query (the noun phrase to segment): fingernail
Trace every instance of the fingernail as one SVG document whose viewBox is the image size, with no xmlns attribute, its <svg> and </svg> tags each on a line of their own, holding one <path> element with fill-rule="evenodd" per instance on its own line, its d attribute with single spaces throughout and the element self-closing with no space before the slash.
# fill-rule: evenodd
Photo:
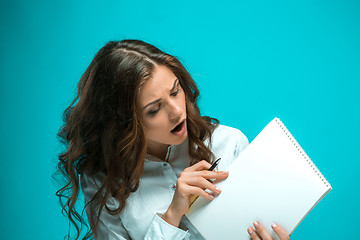
<svg viewBox="0 0 360 240">
<path fill-rule="evenodd" d="M 212 197 L 212 200 L 215 196 L 211 194 L 209 195 L 211 199 Z"/>
<path fill-rule="evenodd" d="M 260 224 L 256 221 L 253 223 L 255 227 L 259 225 Z"/>
<path fill-rule="evenodd" d="M 222 190 L 220 188 L 216 186 L 215 190 L 219 192 Z"/>
<path fill-rule="evenodd" d="M 253 232 L 251 228 L 249 229 L 248 230 L 249 235 L 250 234 L 254 233 Z"/>
<path fill-rule="evenodd" d="M 272 222 L 271 227 L 276 228 L 277 226 L 274 222 L 273 224 Z"/>
</svg>

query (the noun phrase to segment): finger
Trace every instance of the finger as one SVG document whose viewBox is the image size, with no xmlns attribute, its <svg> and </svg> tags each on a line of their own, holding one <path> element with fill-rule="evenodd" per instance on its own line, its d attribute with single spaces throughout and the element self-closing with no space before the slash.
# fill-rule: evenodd
<svg viewBox="0 0 360 240">
<path fill-rule="evenodd" d="M 260 222 L 256 221 L 253 224 L 257 232 L 261 238 L 263 240 L 271 240 L 272 238 L 270 234 Z"/>
<path fill-rule="evenodd" d="M 228 171 L 224 171 L 223 173 L 222 171 L 223 177 L 217 178 L 213 181 L 214 184 L 218 183 L 224 180 L 229 176 L 229 172 Z"/>
<path fill-rule="evenodd" d="M 228 177 L 229 173 L 227 171 L 211 172 L 213 171 L 201 170 L 203 171 L 198 171 L 194 172 L 194 175 L 199 175 L 204 178 L 207 179 L 215 179 L 220 181 L 226 179 Z"/>
<path fill-rule="evenodd" d="M 272 223 L 271 226 L 274 231 L 280 239 L 281 240 L 290 240 L 289 234 L 280 226 L 274 223 Z"/>
<path fill-rule="evenodd" d="M 209 180 L 214 179 L 218 180 L 217 181 L 217 182 L 221 181 L 225 179 L 229 176 L 229 172 L 228 171 L 224 171 L 214 172 L 205 170 L 197 171 L 184 170 L 180 175 L 181 178 L 197 177 L 199 176 Z"/>
<path fill-rule="evenodd" d="M 247 229 L 247 230 L 252 240 L 261 240 L 261 239 L 254 229 L 250 227 Z"/>
<path fill-rule="evenodd" d="M 211 166 L 211 164 L 204 160 L 201 161 L 185 169 L 185 171 L 197 171 L 206 170 L 210 168 Z"/>
<path fill-rule="evenodd" d="M 202 188 L 204 191 L 204 189 L 208 189 L 216 194 L 220 194 L 221 193 L 221 189 L 212 183 L 206 180 L 205 178 L 198 176 L 199 177 L 195 177 L 189 178 L 189 180 L 187 182 L 189 185 Z"/>
<path fill-rule="evenodd" d="M 196 195 L 204 197 L 205 199 L 209 199 L 210 200 L 214 199 L 215 196 L 198 187 L 190 186 L 188 186 L 188 193 L 191 193 L 188 195 Z"/>
</svg>

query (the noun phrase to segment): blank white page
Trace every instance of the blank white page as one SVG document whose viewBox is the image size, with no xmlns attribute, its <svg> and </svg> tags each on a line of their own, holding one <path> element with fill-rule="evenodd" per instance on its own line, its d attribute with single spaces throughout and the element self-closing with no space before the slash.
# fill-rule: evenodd
<svg viewBox="0 0 360 240">
<path fill-rule="evenodd" d="M 273 235 L 273 239 L 278 239 L 270 226 L 275 221 L 291 234 L 296 227 L 313 207 L 332 189 L 330 185 L 301 148 L 279 119 L 274 118 L 228 168 L 229 176 L 225 181 L 217 184 L 222 190 L 221 194 L 211 201 L 200 197 L 194 202 L 186 216 L 203 236 L 207 239 L 238 239 L 250 239 L 246 229 L 256 220 L 260 221 Z"/>
</svg>

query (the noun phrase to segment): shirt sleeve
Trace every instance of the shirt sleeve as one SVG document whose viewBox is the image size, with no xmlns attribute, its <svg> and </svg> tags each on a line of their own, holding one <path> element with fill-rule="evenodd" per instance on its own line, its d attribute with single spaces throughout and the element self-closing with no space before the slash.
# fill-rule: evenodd
<svg viewBox="0 0 360 240">
<path fill-rule="evenodd" d="M 161 218 L 160 214 L 155 214 L 152 222 L 146 234 L 145 239 L 146 240 L 151 240 L 156 239 L 167 240 L 178 239 L 185 240 L 189 239 L 190 235 L 190 233 L 174 226 L 168 223 Z"/>
<path fill-rule="evenodd" d="M 120 214 L 116 215 L 112 215 L 105 210 L 104 208 L 100 215 L 100 219 L 97 228 L 97 239 L 106 240 L 126 240 L 131 238 L 127 230 L 124 226 L 121 220 Z M 155 214 L 148 229 L 143 239 L 150 240 L 156 239 L 163 240 L 169 240 L 173 239 L 186 240 L 191 236 L 189 232 L 176 227 L 168 223 L 162 219 L 160 214 Z M 81 179 L 81 183 L 82 189 L 84 193 L 85 198 L 85 202 L 88 202 L 97 191 L 99 184 L 92 178 L 82 174 Z M 90 218 L 90 211 L 87 205 L 86 212 L 89 220 Z"/>
<path fill-rule="evenodd" d="M 162 240 L 171 240 L 175 239 L 184 240 L 188 240 L 190 236 L 190 233 L 174 226 L 170 224 L 163 220 L 159 214 L 155 214 L 151 223 L 144 237 L 145 240 L 155 240 L 153 239 Z M 98 231 L 98 239 L 105 240 L 118 240 L 131 239 L 127 231 L 124 227 L 119 216 L 113 216 L 107 213 L 105 214 L 102 213 L 100 219 L 97 231 Z"/>
<path fill-rule="evenodd" d="M 114 216 L 110 214 L 101 214 L 100 220 L 97 229 L 97 239 L 112 240 L 124 240 L 131 239 L 128 233 L 124 227 L 120 218 L 116 216 Z"/>
<path fill-rule="evenodd" d="M 112 215 L 107 212 L 104 208 L 100 215 L 99 222 L 97 226 L 97 239 L 112 240 L 120 240 L 131 239 L 127 231 L 123 225 L 121 219 L 118 215 Z M 85 199 L 85 203 L 88 203 L 97 192 L 100 185 L 100 181 L 92 177 L 89 177 L 83 174 L 80 179 L 82 190 L 84 194 Z M 90 204 L 86 206 L 86 213 L 89 220 L 90 218 Z"/>
</svg>

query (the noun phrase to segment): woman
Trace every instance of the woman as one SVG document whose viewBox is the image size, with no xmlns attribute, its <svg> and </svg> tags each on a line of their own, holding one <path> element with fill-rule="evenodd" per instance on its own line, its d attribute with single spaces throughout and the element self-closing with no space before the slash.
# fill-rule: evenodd
<svg viewBox="0 0 360 240">
<path fill-rule="evenodd" d="M 119 42 L 109 42 L 98 52 L 80 80 L 76 97 L 64 113 L 64 124 L 60 131 L 59 136 L 68 149 L 59 156 L 58 170 L 69 180 L 57 193 L 60 199 L 68 199 L 61 204 L 69 219 L 77 228 L 77 239 L 81 230 L 76 222 L 85 223 L 74 207 L 81 187 L 85 195 L 86 209 L 92 233 L 98 239 L 203 239 L 184 215 L 189 207 L 189 198 L 198 195 L 211 200 L 222 192 L 216 186 L 216 182 L 226 179 L 229 173 L 225 171 L 207 171 L 216 157 L 221 156 L 223 159 L 218 170 L 224 169 L 248 144 L 247 138 L 238 130 L 220 125 L 216 119 L 201 116 L 197 104 L 199 92 L 189 73 L 176 58 L 161 51 L 152 45 L 136 40 L 124 40 Z M 271 239 L 270 235 L 259 222 L 247 230 L 252 239 Z M 274 230 L 281 239 L 289 239 L 288 234 L 279 226 L 274 226 Z M 217 179 L 213 184 L 206 179 Z M 86 237 L 90 237 L 90 231 Z"/>
</svg>

